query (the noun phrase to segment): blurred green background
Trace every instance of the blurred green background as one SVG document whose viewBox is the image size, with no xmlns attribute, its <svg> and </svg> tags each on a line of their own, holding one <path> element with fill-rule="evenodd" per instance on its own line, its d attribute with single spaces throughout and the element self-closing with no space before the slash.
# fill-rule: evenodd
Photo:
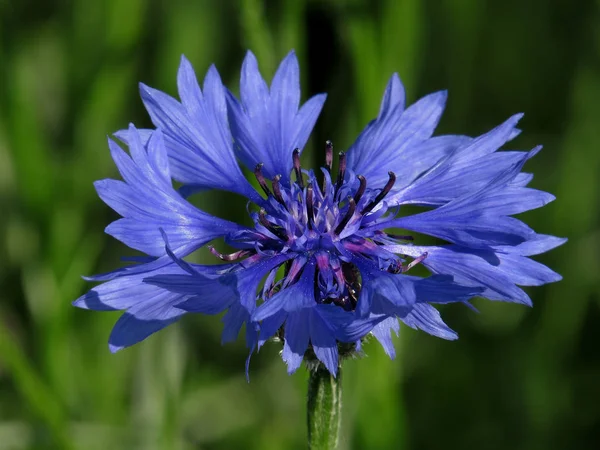
<svg viewBox="0 0 600 450">
<path fill-rule="evenodd" d="M 433 90 L 449 88 L 449 103 L 437 133 L 481 134 L 514 113 L 524 111 L 523 133 L 513 145 L 524 150 L 543 143 L 546 149 L 526 166 L 537 175 L 531 185 L 554 193 L 559 200 L 524 217 L 538 232 L 570 237 L 568 244 L 539 259 L 565 276 L 559 284 L 530 289 L 535 308 L 479 301 L 480 315 L 458 306 L 444 308 L 444 316 L 462 339 L 449 343 L 405 328 L 397 342 L 399 357 L 391 362 L 375 342 L 366 344 L 367 358 L 345 362 L 342 449 L 597 449 L 600 441 L 599 212 L 600 126 L 600 3 L 596 0 L 353 0 L 307 1 L 111 0 L 0 0 L 0 449 L 304 449 L 306 370 L 288 376 L 275 344 L 268 345 L 252 360 L 250 385 L 244 379 L 244 342 L 220 347 L 220 321 L 192 315 L 134 347 L 113 355 L 107 350 L 107 337 L 119 313 L 93 313 L 72 308 L 70 302 L 90 287 L 79 276 L 112 269 L 129 250 L 102 233 L 115 214 L 96 197 L 92 181 L 117 175 L 105 143 L 106 135 L 129 124 L 150 126 L 137 92 L 138 80 L 174 94 L 179 55 L 185 53 L 201 76 L 214 61 L 227 85 L 236 90 L 245 48 L 253 49 L 267 78 L 290 48 L 296 48 L 301 64 L 304 97 L 320 92 L 330 93 L 322 116 L 308 145 L 315 162 L 324 139 L 332 139 L 339 150 L 347 147 L 369 119 L 375 116 L 386 81 L 394 70 L 401 74 L 410 102 Z M 230 218 L 245 216 L 244 209 L 230 210 L 217 197 L 203 201 L 205 207 Z"/>
</svg>

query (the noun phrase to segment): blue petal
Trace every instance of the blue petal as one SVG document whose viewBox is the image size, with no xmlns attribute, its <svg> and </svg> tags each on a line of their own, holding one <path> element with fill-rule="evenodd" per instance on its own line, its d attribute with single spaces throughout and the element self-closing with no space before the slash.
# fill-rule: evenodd
<svg viewBox="0 0 600 450">
<path fill-rule="evenodd" d="M 179 303 L 187 298 L 186 294 L 172 292 L 153 285 L 144 283 L 143 279 L 150 276 L 161 276 L 181 274 L 183 270 L 175 264 L 170 264 L 154 270 L 150 265 L 141 265 L 140 271 L 146 270 L 134 275 L 120 277 L 95 287 L 75 301 L 73 305 L 82 308 L 103 311 L 126 310 L 125 314 L 119 319 L 114 328 L 109 341 L 110 348 L 113 352 L 134 344 L 144 339 L 153 333 L 178 320 L 186 312 L 174 307 Z"/>
<path fill-rule="evenodd" d="M 246 308 L 245 308 L 239 303 L 234 303 L 225 314 L 222 319 L 224 326 L 221 339 L 222 344 L 235 341 L 243 324 L 249 322 L 250 316 Z"/>
<path fill-rule="evenodd" d="M 312 259 L 305 267 L 299 280 L 291 286 L 281 290 L 271 298 L 267 300 L 260 306 L 255 311 L 252 316 L 252 321 L 260 321 L 281 311 L 292 312 L 304 308 L 309 308 L 316 305 L 314 293 L 315 267 L 315 263 Z"/>
<path fill-rule="evenodd" d="M 232 140 L 227 121 L 227 111 L 224 88 L 217 70 L 212 66 L 208 71 L 204 81 L 204 92 L 201 91 L 191 64 L 183 56 L 178 74 L 178 88 L 182 103 L 157 90 L 140 83 L 140 94 L 155 126 L 163 130 L 173 177 L 183 183 L 198 185 L 207 188 L 220 189 L 238 193 L 247 197 L 254 201 L 260 201 L 260 197 L 245 178 L 237 164 L 232 147 Z M 122 139 L 122 134 L 117 135 Z"/>
<path fill-rule="evenodd" d="M 458 338 L 457 334 L 443 322 L 439 312 L 433 306 L 426 304 L 415 304 L 408 314 L 400 319 L 404 323 L 414 329 L 419 329 L 439 338 L 450 340 L 454 340 Z"/>
<path fill-rule="evenodd" d="M 263 320 L 260 324 L 260 331 L 259 335 L 258 348 L 262 347 L 267 340 L 274 336 L 283 324 L 287 316 L 287 313 L 283 311 L 279 311 L 279 312 Z"/>
<path fill-rule="evenodd" d="M 214 239 L 241 230 L 241 226 L 212 216 L 199 210 L 183 199 L 171 185 L 169 169 L 161 132 L 157 130 L 148 141 L 145 147 L 136 129 L 131 125 L 128 136 L 131 154 L 131 158 L 115 143 L 109 140 L 109 144 L 113 158 L 126 182 L 103 180 L 96 182 L 95 186 L 101 199 L 117 212 L 124 217 L 108 226 L 106 231 L 132 248 L 142 251 L 148 255 L 159 256 L 164 255 L 164 242 L 158 229 L 163 228 L 172 240 L 174 251 L 180 254 L 187 254 Z"/>
<path fill-rule="evenodd" d="M 377 119 L 381 120 L 395 112 L 402 113 L 405 105 L 405 92 L 404 87 L 397 73 L 394 73 L 390 79 L 385 89 Z"/>
<path fill-rule="evenodd" d="M 458 244 L 474 247 L 487 247 L 497 245 L 517 245 L 533 237 L 535 233 L 524 223 L 505 214 L 517 211 L 521 212 L 538 206 L 549 198 L 536 196 L 524 196 L 521 202 L 512 194 L 512 187 L 507 187 L 519 172 L 525 162 L 534 152 L 532 152 L 503 172 L 487 185 L 476 193 L 454 200 L 436 209 L 415 215 L 398 218 L 387 223 L 387 227 L 397 227 L 424 233 Z M 505 204 L 498 200 L 503 198 L 509 203 Z"/>
<path fill-rule="evenodd" d="M 425 302 L 432 303 L 451 303 L 464 302 L 474 297 L 482 294 L 483 288 L 475 286 L 464 286 L 456 283 L 453 277 L 448 275 L 433 275 L 429 277 L 421 279 L 415 282 L 415 286 L 417 302 L 421 303 Z"/>
<path fill-rule="evenodd" d="M 259 261 L 250 267 L 231 274 L 235 278 L 236 294 L 240 301 L 233 303 L 223 319 L 224 327 L 222 338 L 222 342 L 227 342 L 235 340 L 243 323 L 250 323 L 250 318 L 256 307 L 257 291 L 261 281 L 269 272 L 294 256 L 293 254 L 284 254 Z"/>
<path fill-rule="evenodd" d="M 289 316 L 285 324 L 285 340 L 282 355 L 283 360 L 288 366 L 288 374 L 295 372 L 300 366 L 309 343 L 309 330 L 310 308 L 305 308 Z"/>
<path fill-rule="evenodd" d="M 400 274 L 393 274 L 383 270 L 371 270 L 360 264 L 362 280 L 362 288 L 357 307 L 357 312 L 359 316 L 364 318 L 371 314 L 381 314 L 394 315 L 398 308 L 404 308 L 415 303 L 417 300 L 415 288 L 415 282 L 420 279 Z"/>
<path fill-rule="evenodd" d="M 337 343 L 334 332 L 316 311 L 316 308 L 311 308 L 310 320 L 309 324 L 310 330 L 310 338 L 312 346 L 316 356 L 325 366 L 335 378 L 338 368 L 338 350 Z"/>
<path fill-rule="evenodd" d="M 531 256 L 543 253 L 553 249 L 567 242 L 567 238 L 561 238 L 549 235 L 537 234 L 531 239 L 515 247 L 506 248 L 504 247 L 498 247 L 498 250 L 503 251 L 509 251 L 526 256 Z"/>
<path fill-rule="evenodd" d="M 341 308 L 335 305 L 329 304 L 320 304 L 316 306 L 315 310 L 320 316 L 329 326 L 333 331 L 338 341 L 348 343 L 352 343 L 361 339 L 365 336 L 380 322 L 386 319 L 386 315 L 380 315 L 370 314 L 369 316 L 362 318 L 351 312 L 345 311 Z"/>
<path fill-rule="evenodd" d="M 231 131 L 236 144 L 237 155 L 248 168 L 252 169 L 259 163 L 263 163 L 263 173 L 268 178 L 272 178 L 278 174 L 282 175 L 282 181 L 287 181 L 292 167 L 292 153 L 295 148 L 303 149 L 321 110 L 326 96 L 321 94 L 312 98 L 298 111 L 300 96 L 299 69 L 297 58 L 292 50 L 282 62 L 275 75 L 269 91 L 259 71 L 256 59 L 252 53 L 248 51 L 242 67 L 240 88 L 241 102 L 230 93 L 227 98 Z"/>
<path fill-rule="evenodd" d="M 389 317 L 375 326 L 372 331 L 375 338 L 379 341 L 383 348 L 385 352 L 391 359 L 395 359 L 396 354 L 391 334 L 392 330 L 398 337 L 399 333 L 399 326 L 398 319 L 394 317 Z"/>
<path fill-rule="evenodd" d="M 506 256 L 491 250 L 478 250 L 457 246 L 445 246 L 441 247 L 422 247 L 413 249 L 415 253 L 427 251 L 428 255 L 423 264 L 434 273 L 452 275 L 457 283 L 468 286 L 483 287 L 484 291 L 479 295 L 494 300 L 501 300 L 531 305 L 531 301 L 526 293 L 515 285 L 519 280 L 515 278 L 510 268 L 507 272 L 502 264 L 502 260 Z M 406 253 L 411 252 L 407 248 Z M 521 257 L 524 261 L 527 257 Z"/>
<path fill-rule="evenodd" d="M 154 285 L 175 293 L 185 294 L 192 297 L 190 297 L 176 306 L 188 312 L 208 314 L 219 314 L 240 298 L 237 291 L 232 284 L 236 279 L 232 277 L 209 278 L 198 273 L 195 274 L 161 275 L 145 278 L 143 282 Z"/>
<path fill-rule="evenodd" d="M 119 319 L 115 325 L 109 338 L 109 348 L 112 353 L 116 352 L 124 348 L 135 344 L 145 339 L 154 333 L 177 321 L 186 312 L 177 310 L 166 305 L 156 305 L 156 308 L 151 308 L 150 305 L 146 305 L 142 308 L 133 308 L 124 313 Z"/>
<path fill-rule="evenodd" d="M 364 175 L 371 185 L 378 185 L 389 170 L 394 170 L 407 164 L 402 155 L 413 146 L 418 145 L 430 138 L 441 117 L 448 93 L 443 91 L 426 96 L 403 111 L 402 104 L 398 103 L 391 111 L 382 104 L 382 110 L 386 112 L 370 123 L 366 127 L 348 151 L 347 162 L 348 166 L 354 173 Z M 387 170 L 380 170 L 383 166 Z M 399 101 L 399 96 L 395 99 Z"/>
</svg>

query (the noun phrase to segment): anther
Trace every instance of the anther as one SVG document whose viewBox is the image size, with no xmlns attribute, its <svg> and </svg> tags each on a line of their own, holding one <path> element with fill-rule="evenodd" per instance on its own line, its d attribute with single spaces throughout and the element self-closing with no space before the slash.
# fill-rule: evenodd
<svg viewBox="0 0 600 450">
<path fill-rule="evenodd" d="M 328 139 L 325 144 L 326 144 L 325 161 L 325 167 L 328 173 L 331 174 L 332 165 L 333 157 L 333 143 Z M 326 195 L 327 183 L 327 177 L 324 175 L 322 185 L 322 192 L 324 196 Z"/>
<path fill-rule="evenodd" d="M 390 238 L 400 240 L 413 241 L 414 239 L 414 237 L 410 235 L 399 235 L 387 233 L 384 233 Z"/>
<path fill-rule="evenodd" d="M 354 200 L 356 204 L 358 204 L 364 193 L 366 189 L 367 184 L 366 179 L 363 175 L 358 175 L 357 179 L 358 178 L 360 182 L 360 185 L 354 196 Z"/>
<path fill-rule="evenodd" d="M 274 198 L 282 205 L 286 207 L 281 191 L 280 183 L 281 175 L 279 174 L 273 178 L 272 182 L 272 186 L 274 194 Z"/>
<path fill-rule="evenodd" d="M 259 221 L 262 225 L 279 238 L 284 241 L 288 241 L 288 236 L 282 228 L 275 225 L 268 221 L 266 217 L 266 210 L 262 207 L 259 212 Z"/>
<path fill-rule="evenodd" d="M 300 153 L 299 149 L 295 149 L 293 152 L 293 165 L 297 181 L 298 186 L 303 190 L 304 186 L 301 169 L 300 158 Z"/>
<path fill-rule="evenodd" d="M 333 143 L 329 140 L 328 139 L 325 143 L 326 146 L 325 151 L 326 149 L 325 158 L 325 166 L 329 173 L 330 171 L 331 173 L 333 158 Z"/>
<path fill-rule="evenodd" d="M 406 272 L 416 265 L 420 263 L 425 259 L 427 258 L 428 254 L 429 253 L 425 252 L 416 258 L 406 266 L 402 268 L 402 272 Z"/>
<path fill-rule="evenodd" d="M 348 199 L 348 209 L 343 219 L 342 220 L 335 229 L 334 231 L 336 235 L 338 235 L 343 231 L 345 227 L 353 216 L 356 209 L 356 204 L 353 198 L 349 196 Z"/>
<path fill-rule="evenodd" d="M 343 183 L 345 175 L 346 169 L 346 156 L 344 152 L 340 152 L 339 155 L 339 167 L 334 194 L 334 198 L 336 198 L 339 191 Z"/>
<path fill-rule="evenodd" d="M 373 201 L 371 201 L 361 212 L 361 216 L 369 212 L 382 201 L 392 188 L 396 180 L 396 175 L 392 171 L 388 172 L 389 177 L 388 181 L 380 193 L 376 197 Z"/>
<path fill-rule="evenodd" d="M 308 229 L 312 229 L 314 220 L 314 214 L 313 193 L 313 189 L 312 184 L 309 183 L 307 187 L 306 201 L 307 211 L 307 217 L 308 215 L 307 223 Z"/>
<path fill-rule="evenodd" d="M 214 247 L 210 246 L 208 247 L 209 251 L 215 256 L 220 259 L 224 261 L 234 261 L 246 256 L 247 256 L 252 253 L 251 251 L 247 250 L 242 250 L 229 254 L 223 254 L 217 251 Z"/>
<path fill-rule="evenodd" d="M 263 163 L 260 163 L 256 165 L 254 170 L 254 174 L 259 184 L 267 196 L 268 196 L 272 195 L 266 183 L 265 177 L 263 176 L 262 171 Z"/>
</svg>

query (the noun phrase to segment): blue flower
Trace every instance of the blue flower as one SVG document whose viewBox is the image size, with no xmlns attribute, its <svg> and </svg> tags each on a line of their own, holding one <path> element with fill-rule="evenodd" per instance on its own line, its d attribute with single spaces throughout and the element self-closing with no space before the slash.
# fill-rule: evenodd
<svg viewBox="0 0 600 450">
<path fill-rule="evenodd" d="M 108 341 L 112 352 L 129 346 L 172 323 L 186 313 L 223 314 L 223 342 L 235 340 L 243 325 L 250 354 L 274 336 L 283 340 L 283 358 L 292 374 L 304 360 L 319 360 L 335 376 L 341 354 L 360 349 L 362 338 L 372 333 L 390 357 L 395 357 L 391 334 L 399 332 L 399 322 L 447 340 L 458 336 L 443 322 L 434 304 L 468 303 L 475 296 L 530 305 L 530 297 L 518 286 L 533 286 L 558 281 L 562 277 L 529 257 L 563 244 L 565 239 L 538 234 L 513 215 L 549 204 L 553 195 L 527 187 L 533 176 L 522 172 L 523 165 L 539 151 L 497 151 L 518 135 L 518 114 L 482 136 L 432 136 L 445 106 L 446 92 L 432 93 L 405 109 L 404 89 L 396 74 L 388 82 L 378 116 L 368 124 L 347 153 L 340 153 L 335 172 L 332 143 L 325 143 L 325 165 L 317 172 L 301 168 L 301 154 L 326 99 L 321 93 L 300 106 L 299 67 L 293 51 L 283 60 L 270 86 L 261 77 L 254 54 L 248 52 L 242 68 L 239 100 L 223 87 L 217 69 L 210 67 L 201 89 L 189 62 L 183 57 L 177 78 L 180 101 L 142 84 L 140 93 L 156 129 L 138 130 L 131 126 L 115 135 L 129 147 L 129 156 L 111 139 L 108 146 L 124 181 L 103 180 L 96 183 L 98 194 L 122 218 L 109 225 L 106 231 L 130 247 L 146 254 L 134 264 L 89 279 L 103 282 L 75 301 L 75 306 L 97 310 L 124 310 Z M 213 189 L 228 191 L 248 197 L 252 228 L 208 215 L 185 200 L 192 191 Z M 207 247 L 220 263 L 211 265 L 190 264 L 182 258 L 220 238 L 233 250 L 226 255 Z M 419 245 L 415 232 L 439 238 L 441 245 Z M 260 192 L 255 190 L 243 174 L 237 160 L 254 173 Z M 423 278 L 410 273 L 414 266 L 423 265 L 431 274 Z M 404 206 L 419 205 L 424 212 L 406 215 Z M 173 188 L 172 179 L 184 184 L 179 190 Z"/>
</svg>

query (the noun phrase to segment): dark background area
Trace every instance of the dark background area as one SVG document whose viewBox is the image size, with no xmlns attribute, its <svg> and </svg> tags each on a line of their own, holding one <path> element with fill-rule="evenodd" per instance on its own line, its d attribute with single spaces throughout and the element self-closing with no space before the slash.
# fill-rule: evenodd
<svg viewBox="0 0 600 450">
<path fill-rule="evenodd" d="M 400 73 L 410 102 L 434 90 L 449 89 L 449 101 L 437 133 L 480 135 L 518 111 L 527 113 L 519 126 L 525 131 L 510 146 L 525 150 L 542 143 L 545 149 L 525 167 L 536 174 L 531 186 L 554 193 L 558 201 L 523 216 L 539 232 L 569 237 L 569 243 L 538 259 L 565 276 L 561 283 L 529 289 L 535 308 L 476 300 L 480 315 L 458 305 L 443 308 L 443 315 L 461 338 L 451 343 L 403 327 L 397 343 L 398 357 L 391 362 L 375 342 L 365 344 L 366 357 L 345 362 L 342 449 L 509 449 L 513 450 L 596 449 L 600 441 L 599 260 L 600 78 L 600 3 L 595 0 L 432 0 L 226 1 L 192 0 L 0 1 L 0 449 L 262 449 L 305 448 L 305 369 L 289 377 L 273 342 L 252 359 L 250 385 L 244 379 L 245 348 L 242 340 L 221 348 L 218 318 L 190 316 L 138 345 L 112 356 L 105 343 L 118 313 L 93 313 L 74 309 L 69 303 L 91 287 L 79 276 L 112 269 L 129 250 L 103 233 L 103 228 L 117 216 L 96 197 L 92 181 L 117 175 L 106 145 L 106 136 L 132 122 L 141 127 L 151 125 L 137 94 L 139 80 L 174 95 L 179 56 L 184 52 L 201 78 L 211 63 L 216 64 L 226 85 L 236 90 L 245 49 L 253 49 L 268 80 L 287 51 L 295 47 L 302 67 L 303 97 L 326 91 L 329 96 L 304 158 L 318 164 L 323 141 L 331 138 L 339 149 L 347 148 L 367 122 L 376 115 L 384 86 L 393 72 Z M 231 219 L 244 220 L 245 209 L 217 194 L 197 200 L 202 207 Z M 207 252 L 198 252 L 197 261 L 208 259 Z"/>
</svg>

